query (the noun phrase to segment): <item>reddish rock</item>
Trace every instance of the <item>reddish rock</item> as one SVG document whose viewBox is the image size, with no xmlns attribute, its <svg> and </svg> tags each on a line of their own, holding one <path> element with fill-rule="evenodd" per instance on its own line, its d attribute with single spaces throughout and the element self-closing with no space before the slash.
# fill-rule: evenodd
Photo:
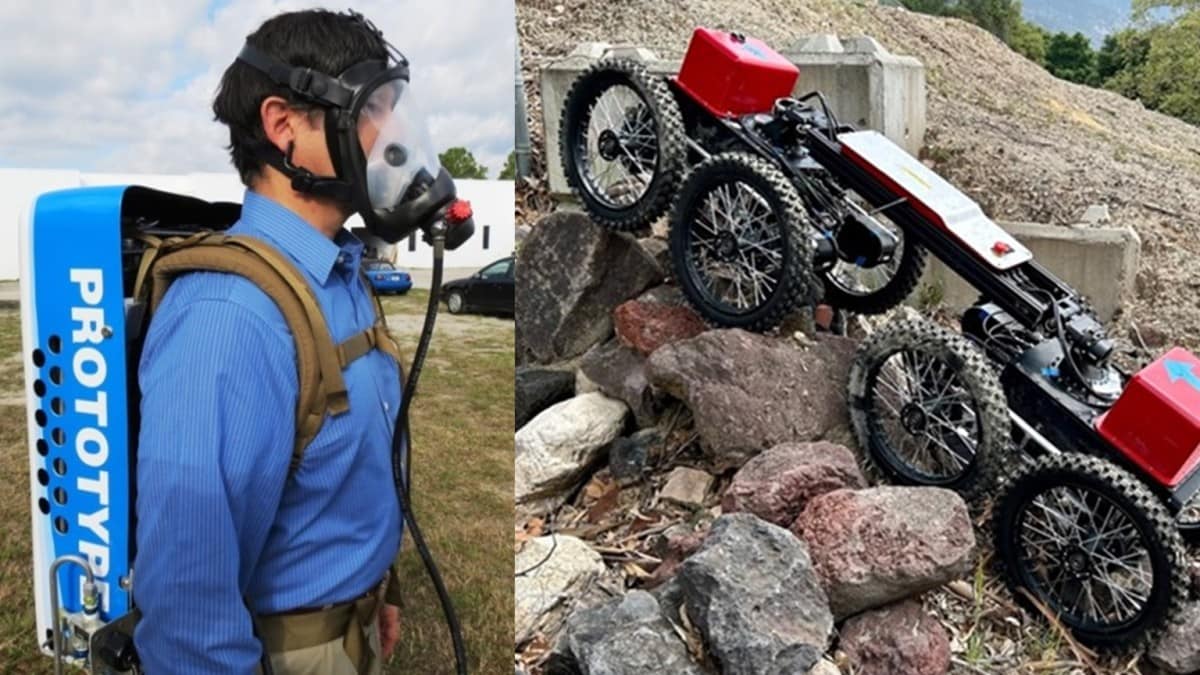
<svg viewBox="0 0 1200 675">
<path fill-rule="evenodd" d="M 899 673 L 910 675 L 943 675 L 948 672 L 950 661 L 949 639 L 943 626 L 925 612 L 918 601 L 908 600 L 860 614 L 846 621 L 840 632 L 839 648 L 846 653 L 852 671 L 858 675 L 893 675 Z"/>
<path fill-rule="evenodd" d="M 851 339 L 823 334 L 808 348 L 798 348 L 793 340 L 768 337 L 736 329 L 710 330 L 696 337 L 664 346 L 647 359 L 647 377 L 653 386 L 685 402 L 691 411 L 703 448 L 717 471 L 741 466 L 752 457 L 781 443 L 814 441 L 829 438 L 848 427 L 848 411 L 845 380 L 857 344 Z"/>
<path fill-rule="evenodd" d="M 752 513 L 774 524 L 789 528 L 811 498 L 840 488 L 862 488 L 868 485 L 852 451 L 843 446 L 827 442 L 781 444 L 749 460 L 735 475 L 722 500 L 722 512 L 727 513 L 743 511 Z"/>
<path fill-rule="evenodd" d="M 696 336 L 705 331 L 706 327 L 703 321 L 691 308 L 631 300 L 620 305 L 613 312 L 614 329 L 621 343 L 647 356 L 663 345 Z"/>
<path fill-rule="evenodd" d="M 954 492 L 942 488 L 885 486 L 860 490 L 838 490 L 813 498 L 792 526 L 792 531 L 807 542 L 816 569 L 823 581 L 834 615 L 839 619 L 932 589 L 969 573 L 973 563 L 975 538 L 965 502 Z"/>
</svg>

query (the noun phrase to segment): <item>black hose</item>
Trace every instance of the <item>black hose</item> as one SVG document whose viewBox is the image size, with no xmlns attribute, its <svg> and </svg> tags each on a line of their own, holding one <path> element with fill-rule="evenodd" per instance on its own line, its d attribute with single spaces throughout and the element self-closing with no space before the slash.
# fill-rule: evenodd
<svg viewBox="0 0 1200 675">
<path fill-rule="evenodd" d="M 405 452 L 404 440 L 408 435 L 409 426 L 408 415 L 411 402 L 415 394 L 418 379 L 424 363 L 436 318 L 441 288 L 443 265 L 443 239 L 435 236 L 434 247 L 434 267 L 426 318 L 403 394 L 401 408 L 396 419 L 392 443 L 393 476 L 402 516 L 407 524 L 415 545 L 437 594 L 450 631 L 458 675 L 467 675 L 467 657 L 460 623 L 443 580 L 416 521 L 409 499 L 411 483 L 410 469 L 411 437 Z"/>
</svg>

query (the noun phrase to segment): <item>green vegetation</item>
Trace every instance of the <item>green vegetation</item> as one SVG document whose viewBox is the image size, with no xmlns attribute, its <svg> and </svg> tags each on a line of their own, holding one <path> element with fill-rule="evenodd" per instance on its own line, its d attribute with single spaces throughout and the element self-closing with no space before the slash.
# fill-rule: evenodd
<svg viewBox="0 0 1200 675">
<path fill-rule="evenodd" d="M 1083 34 L 1052 33 L 1023 19 L 1020 0 L 901 0 L 901 4 L 910 10 L 941 16 L 952 16 L 972 22 L 991 32 L 1015 50 L 1062 79 L 1086 85 L 1102 87 L 1140 101 L 1149 108 L 1200 126 L 1200 0 L 1132 0 L 1136 24 L 1107 36 L 1097 51 Z M 1148 19 L 1151 10 L 1172 10 L 1165 21 L 1151 24 Z"/>
<path fill-rule="evenodd" d="M 476 179 L 487 179 L 487 168 L 479 164 L 470 151 L 464 147 L 457 146 L 448 149 L 438 155 L 441 166 L 455 178 Z"/>
<path fill-rule="evenodd" d="M 516 159 L 515 150 L 510 152 L 506 159 L 505 164 L 498 177 L 501 180 L 516 180 Z"/>
</svg>

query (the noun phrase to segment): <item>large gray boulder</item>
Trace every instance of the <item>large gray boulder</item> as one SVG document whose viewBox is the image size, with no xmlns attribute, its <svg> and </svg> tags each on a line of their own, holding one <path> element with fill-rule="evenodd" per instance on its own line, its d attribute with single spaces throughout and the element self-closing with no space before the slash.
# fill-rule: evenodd
<svg viewBox="0 0 1200 675">
<path fill-rule="evenodd" d="M 658 405 L 646 376 L 646 361 L 645 357 L 614 339 L 590 349 L 580 360 L 579 369 L 583 376 L 607 396 L 625 402 L 632 412 L 639 427 L 645 428 L 653 425 L 658 415 Z"/>
<path fill-rule="evenodd" d="M 548 407 L 574 395 L 575 377 L 573 372 L 566 370 L 523 366 L 516 369 L 514 377 L 514 406 L 515 428 L 519 429 L 536 415 Z"/>
<path fill-rule="evenodd" d="M 634 590 L 601 606 L 576 612 L 567 621 L 559 651 L 564 653 L 581 675 L 654 675 L 661 673 L 688 675 L 703 675 L 703 671 L 690 659 L 687 647 L 664 617 L 656 597 L 644 591 Z"/>
<path fill-rule="evenodd" d="M 552 642 L 577 600 L 605 569 L 601 556 L 580 539 L 566 535 L 542 536 L 528 541 L 515 557 L 514 565 L 517 573 L 514 583 L 515 611 L 515 643 L 521 645 L 540 633 Z"/>
<path fill-rule="evenodd" d="M 907 600 L 864 612 L 847 620 L 839 632 L 839 649 L 846 653 L 852 671 L 858 675 L 893 675 L 900 672 L 909 675 L 944 675 L 950 668 L 950 647 L 948 633 L 937 620 L 927 614 L 918 601 Z"/>
<path fill-rule="evenodd" d="M 560 505 L 569 491 L 576 486 L 587 470 L 600 456 L 604 448 L 621 434 L 627 412 L 625 404 L 598 393 L 589 393 L 560 402 L 540 413 L 515 433 L 514 497 L 520 513 L 525 516 L 546 512 Z"/>
<path fill-rule="evenodd" d="M 926 591 L 968 574 L 973 564 L 975 538 L 965 502 L 955 493 L 941 488 L 884 486 L 859 490 L 841 489 L 813 498 L 792 526 L 792 532 L 805 540 L 835 616 L 839 619 Z"/>
<path fill-rule="evenodd" d="M 631 235 L 607 232 L 581 213 L 557 212 L 542 219 L 524 241 L 518 253 L 516 287 L 517 361 L 520 365 L 529 362 L 548 363 L 577 356 L 612 334 L 612 309 L 662 280 L 663 274 L 656 261 Z"/>
<path fill-rule="evenodd" d="M 747 511 L 782 527 L 790 527 L 811 498 L 840 488 L 862 488 L 868 486 L 853 452 L 844 446 L 826 442 L 810 443 L 787 443 L 774 447 L 751 459 L 736 473 L 722 500 L 723 513 Z"/>
<path fill-rule="evenodd" d="M 748 514 L 725 515 L 715 520 L 708 538 L 698 551 L 684 561 L 676 578 L 690 618 L 697 625 L 712 656 L 720 663 L 724 675 L 788 675 L 807 672 L 824 654 L 834 621 L 805 544 L 786 530 Z"/>
<path fill-rule="evenodd" d="M 1180 620 L 1168 627 L 1149 651 L 1150 660 L 1158 667 L 1168 672 L 1181 674 L 1200 672 L 1200 602 L 1192 602 L 1186 606 Z"/>
<path fill-rule="evenodd" d="M 856 344 L 850 339 L 822 335 L 812 347 L 801 347 L 795 340 L 774 338 L 734 329 L 708 331 L 695 338 L 668 344 L 656 350 L 647 360 L 647 374 L 652 385 L 685 402 L 691 410 L 702 445 L 718 469 L 738 467 L 763 450 L 784 443 L 846 438 L 848 425 L 845 380 Z"/>
</svg>

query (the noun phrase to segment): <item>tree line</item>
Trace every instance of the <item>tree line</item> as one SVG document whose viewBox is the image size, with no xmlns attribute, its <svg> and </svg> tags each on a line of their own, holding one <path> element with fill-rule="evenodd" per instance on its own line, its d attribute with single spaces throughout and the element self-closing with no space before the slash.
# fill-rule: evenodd
<svg viewBox="0 0 1200 675">
<path fill-rule="evenodd" d="M 1106 36 L 1100 48 L 1096 50 L 1082 33 L 1051 32 L 1022 18 L 1020 0 L 900 0 L 900 4 L 913 11 L 968 20 L 991 32 L 1016 51 L 1060 78 L 1095 87 L 1102 87 L 1140 101 L 1148 108 L 1200 125 L 1200 0 L 1133 0 L 1134 25 Z M 1171 10 L 1169 20 L 1152 23 L 1147 20 L 1150 12 L 1161 8 Z"/>
</svg>

